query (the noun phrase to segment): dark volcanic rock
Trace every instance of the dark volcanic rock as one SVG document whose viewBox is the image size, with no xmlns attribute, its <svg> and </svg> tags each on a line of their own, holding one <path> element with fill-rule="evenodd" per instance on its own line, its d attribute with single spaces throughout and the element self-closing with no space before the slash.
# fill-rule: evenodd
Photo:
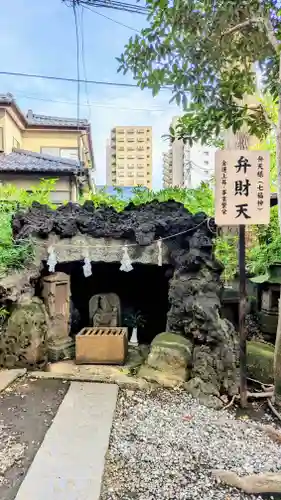
<svg viewBox="0 0 281 500">
<path fill-rule="evenodd" d="M 232 325 L 220 317 L 220 296 L 221 288 L 220 275 L 223 269 L 222 265 L 214 259 L 213 252 L 214 225 L 203 212 L 193 215 L 181 204 L 174 201 L 160 203 L 156 201 L 135 207 L 131 202 L 120 214 L 112 208 L 103 206 L 96 209 L 92 202 L 88 201 L 82 206 L 70 203 L 54 211 L 35 203 L 29 211 L 17 213 L 13 219 L 13 234 L 16 241 L 31 235 L 45 237 L 54 232 L 61 238 L 69 238 L 82 233 L 96 238 L 107 237 L 118 239 L 125 239 L 143 246 L 149 245 L 159 238 L 164 238 L 169 251 L 170 263 L 175 269 L 170 281 L 169 298 L 170 307 L 167 317 L 167 331 L 183 335 L 191 341 L 194 347 L 193 356 L 192 378 L 188 383 L 189 390 L 197 396 L 201 394 L 204 400 L 210 395 L 219 395 L 222 391 L 231 395 L 237 391 L 238 349 L 237 336 Z"/>
</svg>

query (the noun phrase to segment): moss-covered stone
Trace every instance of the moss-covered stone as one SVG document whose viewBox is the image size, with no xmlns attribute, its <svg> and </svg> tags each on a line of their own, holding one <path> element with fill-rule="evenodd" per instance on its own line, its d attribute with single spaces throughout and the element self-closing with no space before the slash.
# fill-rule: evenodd
<svg viewBox="0 0 281 500">
<path fill-rule="evenodd" d="M 170 387 L 184 383 L 188 379 L 189 371 L 192 361 L 192 353 L 193 347 L 191 342 L 187 339 L 174 333 L 164 332 L 155 337 L 151 345 L 151 350 L 145 363 L 139 370 L 138 375 L 150 381 L 154 381 L 164 386 Z"/>
<path fill-rule="evenodd" d="M 1 334 L 0 345 L 0 364 L 8 368 L 21 367 L 34 367 L 43 364 L 47 361 L 46 339 L 47 331 L 47 317 L 44 305 L 40 299 L 36 297 L 28 297 L 17 304 L 8 321 L 5 331 Z"/>
<path fill-rule="evenodd" d="M 169 351 L 179 351 L 188 364 L 190 364 L 192 359 L 192 354 L 193 346 L 191 341 L 184 337 L 174 333 L 164 332 L 157 335 L 153 340 L 151 346 L 151 352 L 156 348 L 163 349 Z"/>
<path fill-rule="evenodd" d="M 273 345 L 255 341 L 249 341 L 247 344 L 247 368 L 248 376 L 252 378 L 257 379 L 262 382 L 267 384 L 273 383 L 274 376 L 273 372 L 274 356 L 274 347 Z"/>
</svg>

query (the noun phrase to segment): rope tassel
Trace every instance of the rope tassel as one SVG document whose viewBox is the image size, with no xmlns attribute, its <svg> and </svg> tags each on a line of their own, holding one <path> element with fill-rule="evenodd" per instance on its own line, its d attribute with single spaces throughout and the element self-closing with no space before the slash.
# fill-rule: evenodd
<svg viewBox="0 0 281 500">
<path fill-rule="evenodd" d="M 162 241 L 161 239 L 157 241 L 158 253 L 158 266 L 162 266 L 163 258 L 163 250 Z"/>
<path fill-rule="evenodd" d="M 122 246 L 123 254 L 121 261 L 121 265 L 119 269 L 122 271 L 129 272 L 132 270 L 133 270 L 133 266 L 131 265 L 131 261 L 128 253 L 128 249 L 127 245 Z"/>
<path fill-rule="evenodd" d="M 51 272 L 55 272 L 55 268 L 57 263 L 57 260 L 55 252 L 53 247 L 49 247 L 48 250 L 49 258 L 48 256 L 47 265 L 50 273 Z"/>
<path fill-rule="evenodd" d="M 92 271 L 91 262 L 88 256 L 84 258 L 83 273 L 86 278 L 92 275 Z"/>
</svg>

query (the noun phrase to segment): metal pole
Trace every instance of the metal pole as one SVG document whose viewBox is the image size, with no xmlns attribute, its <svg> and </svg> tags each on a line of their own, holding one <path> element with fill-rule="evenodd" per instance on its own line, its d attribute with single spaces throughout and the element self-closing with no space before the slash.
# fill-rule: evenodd
<svg viewBox="0 0 281 500">
<path fill-rule="evenodd" d="M 241 407 L 244 408 L 247 406 L 247 370 L 246 347 L 246 331 L 245 326 L 246 306 L 247 302 L 246 293 L 246 277 L 245 254 L 245 226 L 240 224 L 239 229 L 239 277 L 240 281 L 239 286 L 240 297 L 239 306 L 239 326 L 240 348 L 240 397 Z"/>
</svg>

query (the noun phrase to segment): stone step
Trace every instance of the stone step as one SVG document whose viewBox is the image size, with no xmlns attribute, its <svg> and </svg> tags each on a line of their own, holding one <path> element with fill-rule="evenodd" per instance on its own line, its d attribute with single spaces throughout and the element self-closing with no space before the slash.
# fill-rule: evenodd
<svg viewBox="0 0 281 500">
<path fill-rule="evenodd" d="M 114 385 L 82 382 L 72 382 L 68 392 L 65 397 L 51 426 L 47 432 L 44 440 L 19 490 L 15 500 L 99 500 L 100 490 L 103 472 L 105 456 L 108 446 L 112 422 L 117 399 L 118 387 Z"/>
</svg>

